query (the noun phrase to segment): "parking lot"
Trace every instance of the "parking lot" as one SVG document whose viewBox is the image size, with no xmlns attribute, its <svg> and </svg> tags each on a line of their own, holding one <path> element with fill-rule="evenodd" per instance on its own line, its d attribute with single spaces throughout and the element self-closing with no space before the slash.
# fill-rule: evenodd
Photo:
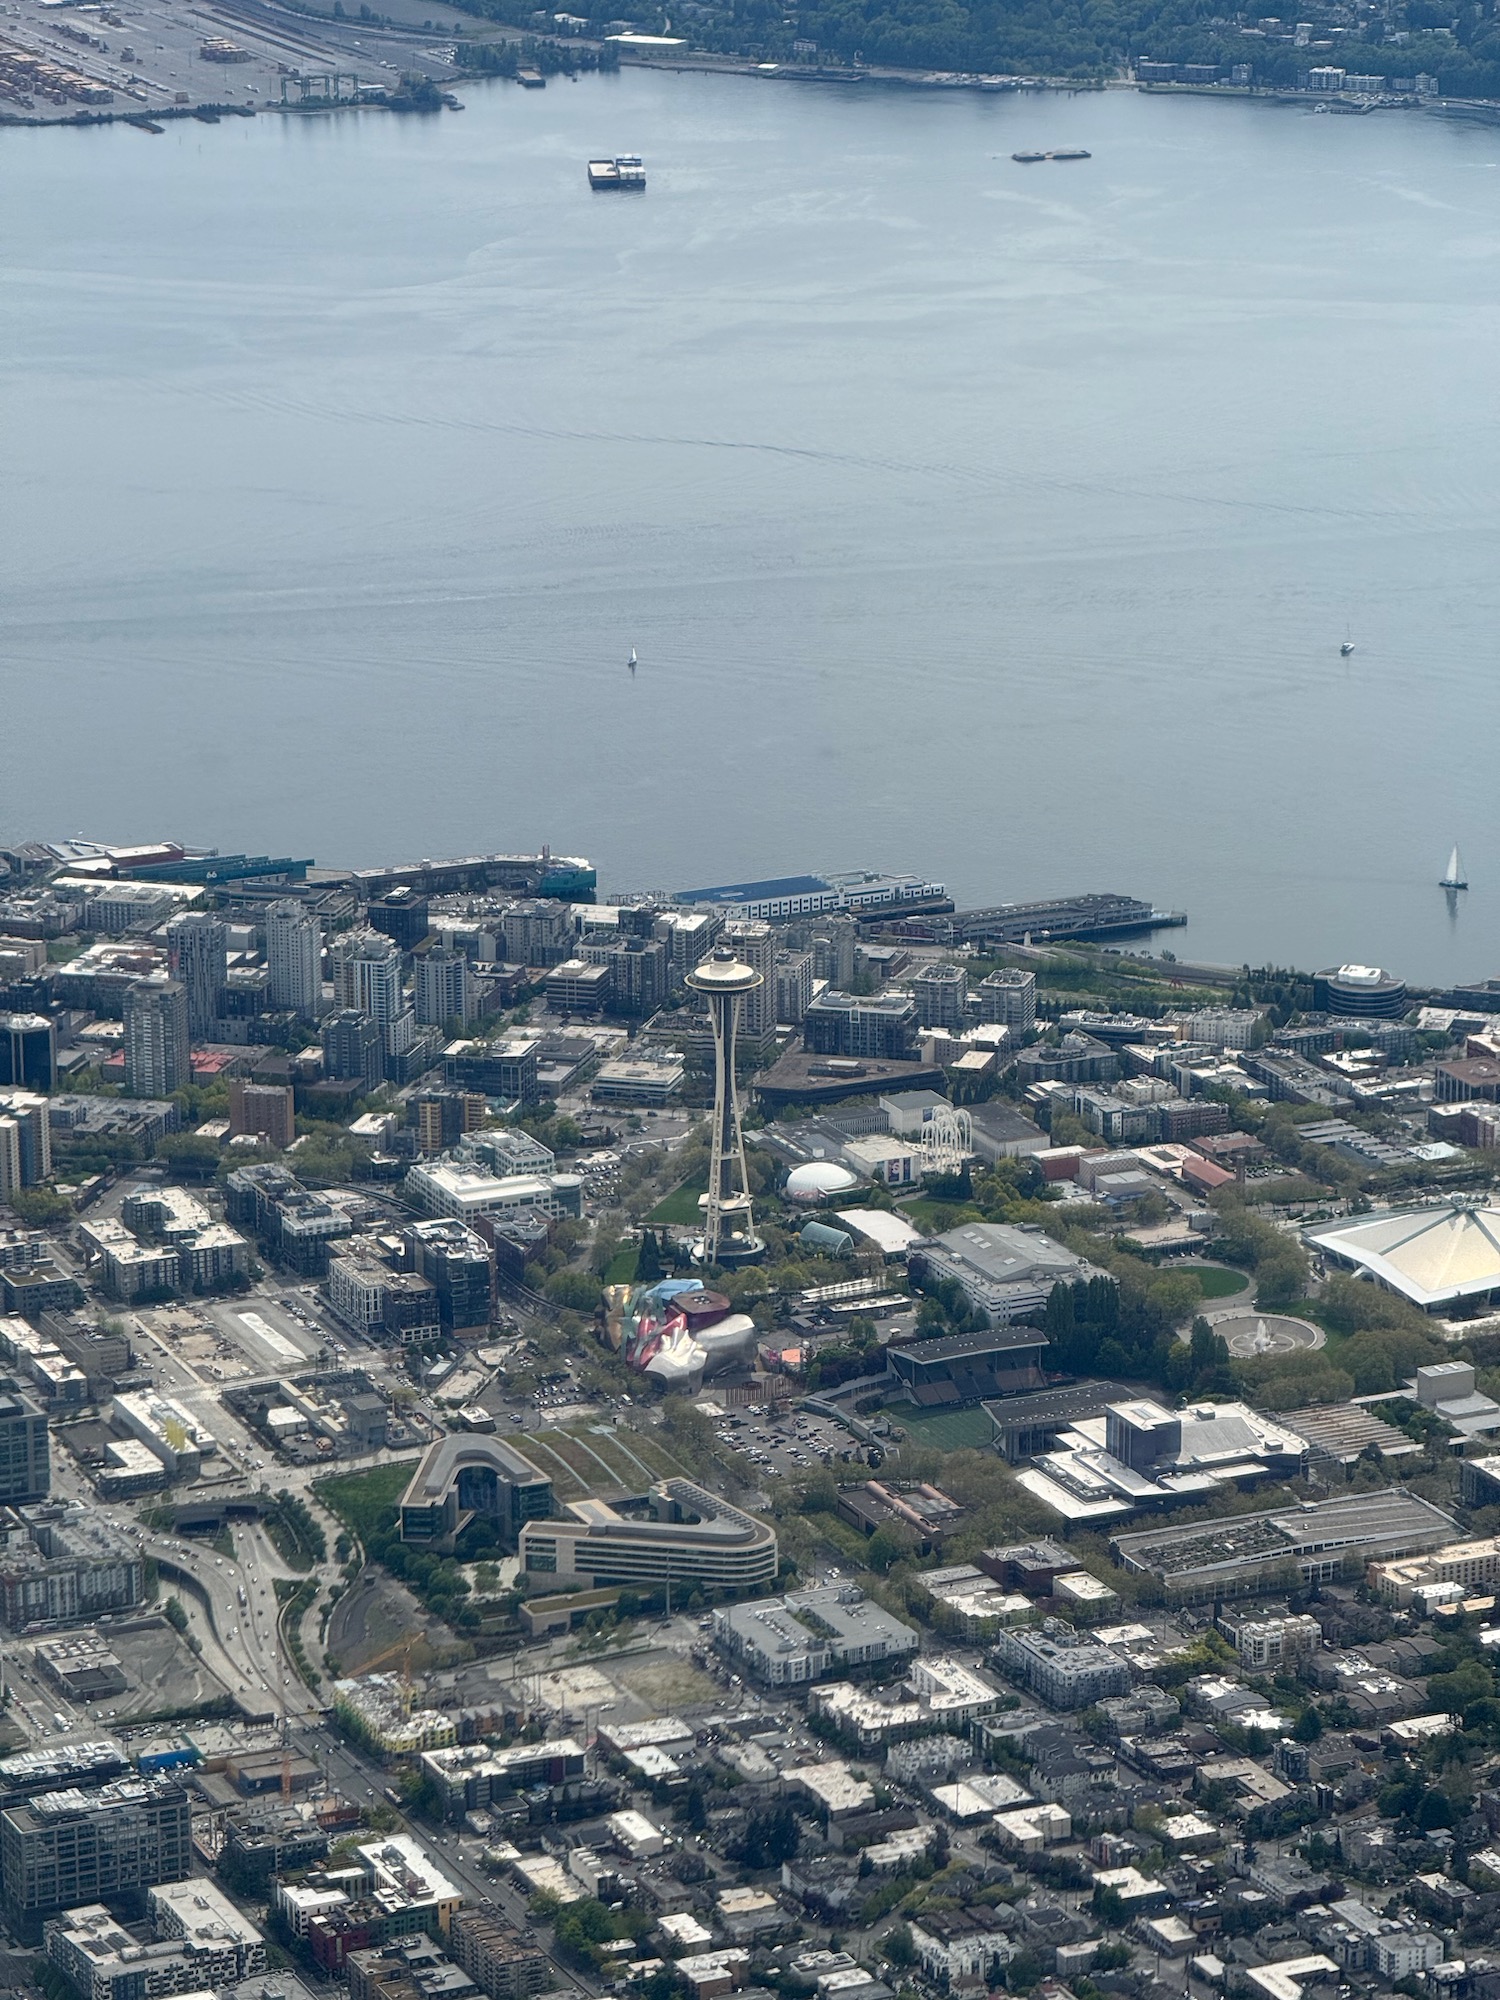
<svg viewBox="0 0 1500 2000">
<path fill-rule="evenodd" d="M 758 1409 L 725 1412 L 716 1423 L 719 1435 L 766 1476 L 786 1476 L 822 1465 L 867 1463 L 866 1450 L 840 1424 L 807 1411 L 793 1410 L 781 1415 Z"/>
</svg>

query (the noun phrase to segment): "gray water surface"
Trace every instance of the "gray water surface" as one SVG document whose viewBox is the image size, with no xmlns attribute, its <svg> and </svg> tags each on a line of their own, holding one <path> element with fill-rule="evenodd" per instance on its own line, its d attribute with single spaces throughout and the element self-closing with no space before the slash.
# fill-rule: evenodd
<svg viewBox="0 0 1500 2000">
<path fill-rule="evenodd" d="M 0 133 L 0 836 L 182 837 L 341 864 L 540 845 L 593 855 L 605 886 L 669 886 L 826 866 L 876 865 L 935 873 L 965 902 L 1110 886 L 1191 911 L 1180 954 L 1313 964 L 1358 956 L 1428 981 L 1500 972 L 1496 379 L 1500 317 L 1500 133 L 1413 113 L 1343 119 L 1265 105 L 1134 96 L 975 98 L 637 72 L 529 91 L 474 84 L 462 116 L 177 124 L 155 140 L 124 129 Z M 645 197 L 589 195 L 585 158 L 630 149 L 648 158 Z M 1436 881 L 1456 837 L 1475 884 L 1453 920 Z M 1013 148 L 1085 144 L 1090 162 L 1018 167 Z"/>
</svg>

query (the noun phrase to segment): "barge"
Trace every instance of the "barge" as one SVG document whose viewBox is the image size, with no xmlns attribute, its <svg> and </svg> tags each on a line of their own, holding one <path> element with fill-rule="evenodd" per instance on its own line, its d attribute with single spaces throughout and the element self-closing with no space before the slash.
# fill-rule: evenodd
<svg viewBox="0 0 1500 2000">
<path fill-rule="evenodd" d="M 644 190 L 646 186 L 646 175 L 641 155 L 622 155 L 611 159 L 591 160 L 587 167 L 589 186 L 596 191 L 621 189 Z"/>
</svg>

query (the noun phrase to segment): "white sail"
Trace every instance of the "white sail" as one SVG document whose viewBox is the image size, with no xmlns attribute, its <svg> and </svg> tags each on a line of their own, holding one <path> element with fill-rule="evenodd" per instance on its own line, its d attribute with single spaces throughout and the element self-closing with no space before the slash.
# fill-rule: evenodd
<svg viewBox="0 0 1500 2000">
<path fill-rule="evenodd" d="M 1467 888 L 1467 880 L 1463 870 L 1459 847 L 1455 844 L 1452 849 L 1446 872 L 1442 879 L 1441 886 L 1452 888 Z"/>
</svg>

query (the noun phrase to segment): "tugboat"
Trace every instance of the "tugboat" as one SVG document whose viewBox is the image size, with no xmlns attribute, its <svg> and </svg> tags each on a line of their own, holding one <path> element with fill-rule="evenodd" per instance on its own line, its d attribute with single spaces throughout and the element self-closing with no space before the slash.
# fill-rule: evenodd
<svg viewBox="0 0 1500 2000">
<path fill-rule="evenodd" d="M 1440 879 L 1440 885 L 1448 890 L 1467 890 L 1469 885 L 1463 869 L 1459 848 L 1456 843 L 1452 849 L 1445 875 Z"/>
<path fill-rule="evenodd" d="M 1011 155 L 1014 162 L 1025 164 L 1041 163 L 1048 158 L 1047 152 L 1039 151 L 1017 151 Z"/>
</svg>

